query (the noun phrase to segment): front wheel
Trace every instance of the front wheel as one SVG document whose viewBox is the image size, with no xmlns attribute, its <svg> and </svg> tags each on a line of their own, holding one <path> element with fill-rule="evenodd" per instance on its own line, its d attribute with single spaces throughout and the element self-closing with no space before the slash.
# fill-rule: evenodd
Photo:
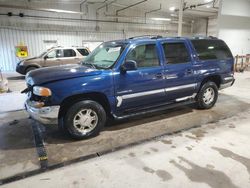
<svg viewBox="0 0 250 188">
<path fill-rule="evenodd" d="M 84 139 L 98 135 L 103 126 L 105 125 L 106 121 L 106 115 L 105 111 L 102 106 L 98 103 L 94 101 L 90 100 L 85 100 L 76 103 L 72 105 L 66 113 L 66 114 L 63 121 L 64 126 L 66 130 L 70 135 L 72 137 L 76 139 Z"/>
<path fill-rule="evenodd" d="M 208 109 L 212 108 L 215 104 L 217 100 L 218 96 L 218 89 L 217 85 L 213 82 L 209 81 L 202 85 L 202 86 L 197 96 L 197 102 L 198 108 L 203 109 Z"/>
</svg>

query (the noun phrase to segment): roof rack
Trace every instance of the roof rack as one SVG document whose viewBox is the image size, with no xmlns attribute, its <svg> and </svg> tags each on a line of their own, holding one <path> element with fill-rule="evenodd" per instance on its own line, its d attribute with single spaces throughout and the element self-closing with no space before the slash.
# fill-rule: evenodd
<svg viewBox="0 0 250 188">
<path fill-rule="evenodd" d="M 214 39 L 218 39 L 218 38 L 213 36 L 209 36 L 209 38 Z"/>
<path fill-rule="evenodd" d="M 159 35 L 143 35 L 139 36 L 136 36 L 128 38 L 131 39 L 137 39 L 144 38 L 157 39 L 162 38 L 163 37 Z"/>
<path fill-rule="evenodd" d="M 194 36 L 190 38 L 197 39 L 219 39 L 217 37 L 211 36 L 207 36 L 197 35 L 199 36 Z"/>
</svg>

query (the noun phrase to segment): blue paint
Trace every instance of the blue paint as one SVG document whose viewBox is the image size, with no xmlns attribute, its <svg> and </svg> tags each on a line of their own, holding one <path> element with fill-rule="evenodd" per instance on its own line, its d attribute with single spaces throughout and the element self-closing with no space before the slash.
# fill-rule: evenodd
<svg viewBox="0 0 250 188">
<path fill-rule="evenodd" d="M 233 76 L 233 57 L 225 60 L 214 60 L 200 61 L 190 39 L 186 38 L 163 38 L 157 39 L 142 38 L 138 39 L 134 39 L 114 41 L 108 42 L 115 44 L 123 44 L 125 48 L 111 69 L 96 69 L 81 65 L 70 65 L 46 68 L 36 70 L 29 73 L 26 79 L 31 81 L 31 85 L 36 85 L 46 87 L 52 90 L 52 95 L 49 101 L 46 105 L 50 106 L 55 105 L 60 105 L 63 101 L 69 97 L 80 94 L 93 93 L 100 93 L 106 96 L 110 105 L 111 110 L 111 114 L 118 115 L 122 115 L 126 111 L 148 107 L 164 103 L 173 103 L 176 99 L 191 95 L 198 92 L 201 84 L 203 80 L 210 76 L 219 76 L 222 85 L 228 81 L 223 78 Z M 120 67 L 124 62 L 128 53 L 135 47 L 143 44 L 156 44 L 159 61 L 160 66 L 152 67 L 142 68 L 124 73 L 120 72 Z M 169 64 L 166 60 L 162 44 L 166 42 L 168 43 L 179 42 L 184 42 L 190 56 L 190 61 L 182 64 Z M 123 99 L 119 107 L 117 97 L 128 96 L 149 91 L 158 91 L 153 94 L 146 94 L 138 97 L 134 97 Z M 195 87 L 184 88 L 167 92 L 163 89 L 173 88 L 177 86 L 189 85 L 195 83 Z M 214 41 L 219 39 L 210 39 Z"/>
</svg>

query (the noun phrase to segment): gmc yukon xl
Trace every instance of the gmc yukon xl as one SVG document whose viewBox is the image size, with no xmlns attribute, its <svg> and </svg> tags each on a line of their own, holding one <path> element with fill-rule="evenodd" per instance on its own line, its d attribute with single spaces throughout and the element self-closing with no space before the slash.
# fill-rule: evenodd
<svg viewBox="0 0 250 188">
<path fill-rule="evenodd" d="M 28 98 L 25 105 L 28 112 L 32 118 L 46 124 L 58 124 L 60 129 L 64 130 L 73 137 L 79 139 L 87 138 L 97 135 L 106 122 L 107 118 L 121 119 L 137 115 L 142 115 L 146 113 L 153 112 L 191 103 L 196 103 L 199 109 L 208 109 L 214 106 L 217 100 L 218 94 L 218 90 L 231 86 L 234 82 L 233 66 L 234 60 L 230 51 L 225 42 L 216 38 L 165 38 L 158 36 L 154 37 L 138 37 L 115 41 L 105 42 L 98 47 L 88 56 L 84 60 L 80 65 L 69 65 L 46 68 L 29 72 L 26 76 L 27 88 L 23 92 L 28 93 Z"/>
</svg>

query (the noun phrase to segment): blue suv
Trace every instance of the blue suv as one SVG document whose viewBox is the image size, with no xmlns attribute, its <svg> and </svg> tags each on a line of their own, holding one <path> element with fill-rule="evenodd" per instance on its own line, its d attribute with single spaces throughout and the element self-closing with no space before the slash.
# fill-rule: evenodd
<svg viewBox="0 0 250 188">
<path fill-rule="evenodd" d="M 98 47 L 79 65 L 68 65 L 46 68 L 32 71 L 26 76 L 26 80 L 28 87 L 23 92 L 28 93 L 28 98 L 25 105 L 27 110 L 31 117 L 45 124 L 58 124 L 60 128 L 68 133 L 73 137 L 79 139 L 87 138 L 97 135 L 105 124 L 108 118 L 120 119 L 174 107 L 191 103 L 196 103 L 199 109 L 208 109 L 214 106 L 217 100 L 218 94 L 218 90 L 231 86 L 234 82 L 234 60 L 230 50 L 224 42 L 216 38 L 165 38 L 158 36 L 153 37 L 138 37 L 122 40 L 105 42 Z"/>
</svg>

